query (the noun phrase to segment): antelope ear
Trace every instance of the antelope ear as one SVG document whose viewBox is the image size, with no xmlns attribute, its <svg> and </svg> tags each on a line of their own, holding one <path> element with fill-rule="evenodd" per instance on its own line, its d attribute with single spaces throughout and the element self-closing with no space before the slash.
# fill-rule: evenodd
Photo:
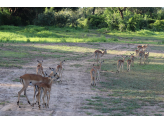
<svg viewBox="0 0 164 123">
<path fill-rule="evenodd" d="M 36 61 L 39 62 L 39 60 Z"/>
</svg>

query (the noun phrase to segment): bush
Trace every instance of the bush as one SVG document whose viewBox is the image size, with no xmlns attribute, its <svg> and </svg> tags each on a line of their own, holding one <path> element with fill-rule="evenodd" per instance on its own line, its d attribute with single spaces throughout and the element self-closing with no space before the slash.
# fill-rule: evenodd
<svg viewBox="0 0 164 123">
<path fill-rule="evenodd" d="M 38 14 L 38 18 L 35 19 L 34 22 L 35 25 L 46 26 L 54 25 L 55 21 L 55 17 L 53 12 L 46 12 L 48 13 L 44 13 Z"/>
<path fill-rule="evenodd" d="M 21 18 L 17 16 L 10 16 L 9 14 L 3 13 L 0 12 L 0 25 L 11 25 L 18 26 L 22 25 L 21 20 Z"/>
<path fill-rule="evenodd" d="M 54 25 L 58 27 L 64 27 L 69 23 L 68 20 L 70 16 L 63 13 L 57 13 L 49 11 L 44 12 L 46 13 L 42 13 L 37 16 L 39 17 L 35 19 L 34 22 L 35 25 L 46 26 L 50 26 Z"/>
<path fill-rule="evenodd" d="M 106 22 L 104 20 L 105 18 L 103 16 L 91 15 L 87 18 L 87 27 L 92 29 L 103 28 L 107 27 L 108 26 Z"/>
<path fill-rule="evenodd" d="M 126 27 L 124 23 L 120 23 L 119 26 L 119 30 L 122 32 L 126 30 Z"/>
<path fill-rule="evenodd" d="M 159 31 L 163 31 L 164 29 L 164 20 L 156 20 L 154 24 L 151 25 L 155 28 L 155 30 Z"/>
<path fill-rule="evenodd" d="M 143 16 L 139 14 L 136 14 L 128 20 L 127 29 L 127 30 L 132 31 L 141 30 L 142 29 L 146 29 L 148 27 L 147 20 L 144 20 Z"/>
</svg>

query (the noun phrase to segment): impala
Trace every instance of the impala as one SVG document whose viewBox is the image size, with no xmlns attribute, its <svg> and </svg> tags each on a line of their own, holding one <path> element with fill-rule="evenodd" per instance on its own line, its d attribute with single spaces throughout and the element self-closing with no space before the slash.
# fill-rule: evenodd
<svg viewBox="0 0 164 123">
<path fill-rule="evenodd" d="M 146 52 L 148 53 L 144 55 L 144 64 L 145 64 L 147 60 L 149 64 L 148 58 L 149 56 L 149 52 Z"/>
<path fill-rule="evenodd" d="M 42 68 L 43 59 L 41 63 L 39 60 L 37 60 L 38 64 L 36 69 L 36 73 L 39 75 L 42 75 L 42 73 L 45 78 L 45 75 L 43 71 L 43 66 Z"/>
<path fill-rule="evenodd" d="M 134 60 L 135 56 L 134 58 L 134 53 L 132 54 L 130 53 L 131 56 L 130 57 L 132 61 L 132 66 L 134 66 Z"/>
<path fill-rule="evenodd" d="M 119 74 L 120 71 L 121 66 L 122 67 L 122 71 L 123 73 L 123 69 L 124 61 L 127 56 L 120 56 L 124 59 L 122 60 L 118 60 L 117 63 L 117 71 Z"/>
<path fill-rule="evenodd" d="M 59 73 L 60 78 L 62 78 L 63 68 L 63 67 L 65 60 L 63 60 L 63 62 L 62 60 L 58 66 L 57 65 L 56 72 Z"/>
<path fill-rule="evenodd" d="M 95 58 L 97 58 L 97 65 L 99 60 L 99 58 L 101 63 L 101 58 L 104 54 L 108 54 L 107 53 L 106 49 L 102 49 L 103 52 L 102 52 L 98 50 L 97 49 L 94 53 Z"/>
<path fill-rule="evenodd" d="M 139 53 L 140 65 L 141 63 L 142 58 L 145 56 L 145 50 L 144 52 L 143 50 L 139 52 Z"/>
<path fill-rule="evenodd" d="M 130 71 L 130 67 L 132 62 L 133 57 L 130 56 L 130 59 L 127 60 L 127 71 Z"/>
<path fill-rule="evenodd" d="M 52 80 L 53 76 L 50 76 L 47 78 L 51 81 L 47 82 L 41 82 L 37 83 L 34 85 L 38 90 L 38 94 L 36 96 L 38 102 L 39 108 L 39 110 L 41 106 L 40 103 L 40 98 L 42 94 L 42 90 L 44 92 L 43 99 L 42 97 L 43 101 L 43 104 L 45 104 L 45 107 L 49 108 L 49 106 L 50 94 L 51 90 L 53 79 Z M 46 95 L 47 97 L 47 103 L 45 103 L 44 98 Z M 54 76 L 55 77 L 56 76 L 55 80 L 56 78 L 56 80 L 60 77 L 57 77 L 57 72 Z"/>
<path fill-rule="evenodd" d="M 98 62 L 101 64 L 98 66 L 94 66 L 94 65 L 93 63 L 93 67 L 90 71 L 91 79 L 91 85 L 95 86 L 94 85 L 96 86 L 96 84 L 95 80 L 98 74 L 98 79 L 100 82 L 100 76 L 101 66 L 104 61 L 104 59 L 102 62 Z M 92 83 L 93 83 L 93 84 L 92 85 Z"/>
<path fill-rule="evenodd" d="M 49 76 L 52 77 L 55 75 L 59 78 L 59 77 L 56 73 L 56 72 L 55 68 L 51 68 L 51 70 L 50 68 L 51 72 Z M 36 100 L 36 103 L 34 103 L 35 98 L 37 91 L 38 93 L 38 87 L 37 89 L 35 85 L 34 87 L 34 91 L 33 102 L 32 106 L 34 106 L 34 104 L 38 103 L 37 102 Z M 46 77 L 48 77 L 47 73 L 45 72 Z M 56 80 L 54 79 L 56 78 L 52 78 L 52 81 Z M 41 96 L 40 97 L 41 99 Z"/>
<path fill-rule="evenodd" d="M 29 104 L 31 104 L 27 96 L 26 91 L 27 87 L 30 85 L 35 86 L 33 85 L 39 82 L 49 82 L 50 81 L 48 77 L 42 77 L 41 75 L 33 74 L 25 74 L 22 76 L 20 76 L 20 83 L 22 83 L 23 87 L 18 93 L 18 99 L 17 104 L 20 108 L 19 103 L 19 101 L 21 93 L 24 91 L 24 94 Z M 34 94 L 35 96 L 35 92 L 34 90 Z M 34 88 L 35 90 L 35 87 Z"/>
</svg>

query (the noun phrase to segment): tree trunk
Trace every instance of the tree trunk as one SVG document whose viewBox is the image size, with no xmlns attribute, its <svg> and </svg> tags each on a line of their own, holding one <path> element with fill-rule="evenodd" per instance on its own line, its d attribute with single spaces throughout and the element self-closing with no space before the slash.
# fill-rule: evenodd
<svg viewBox="0 0 164 123">
<path fill-rule="evenodd" d="M 95 8 L 97 7 L 93 7 L 92 14 L 93 16 L 95 12 Z"/>
<path fill-rule="evenodd" d="M 120 14 L 121 18 L 124 19 L 123 16 L 123 11 L 121 9 Z"/>
<path fill-rule="evenodd" d="M 125 11 L 127 7 L 125 7 L 121 10 L 119 6 L 118 9 L 120 13 L 121 18 L 124 19 L 123 15 L 123 11 Z"/>
</svg>

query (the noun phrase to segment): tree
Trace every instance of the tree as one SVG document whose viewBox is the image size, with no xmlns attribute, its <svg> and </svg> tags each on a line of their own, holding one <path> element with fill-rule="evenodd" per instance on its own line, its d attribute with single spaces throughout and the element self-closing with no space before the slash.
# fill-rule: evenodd
<svg viewBox="0 0 164 123">
<path fill-rule="evenodd" d="M 122 7 L 118 7 L 118 9 L 120 13 L 121 18 L 124 19 L 123 15 L 123 11 L 125 11 L 127 7 L 123 7 L 123 9 L 120 8 Z"/>
</svg>

